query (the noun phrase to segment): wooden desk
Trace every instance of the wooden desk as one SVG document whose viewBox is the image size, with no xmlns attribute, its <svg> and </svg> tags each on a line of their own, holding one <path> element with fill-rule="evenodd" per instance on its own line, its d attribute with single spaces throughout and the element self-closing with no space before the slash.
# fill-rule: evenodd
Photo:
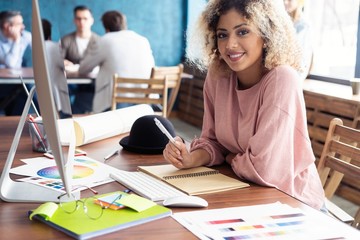
<svg viewBox="0 0 360 240">
<path fill-rule="evenodd" d="M 0 69 L 0 84 L 21 84 L 21 79 L 20 81 L 19 76 L 22 76 L 25 83 L 29 83 L 33 84 L 34 82 L 34 78 L 33 69 L 31 68 L 22 68 L 20 69 Z M 68 81 L 68 84 L 91 84 L 96 77 L 96 75 L 81 76 L 76 72 L 68 72 L 66 73 Z"/>
<path fill-rule="evenodd" d="M 35 208 L 40 204 L 32 203 L 10 203 L 0 201 L 0 239 L 24 239 L 30 236 L 32 240 L 39 239 L 70 239 L 68 236 L 50 227 L 38 222 L 29 220 L 27 216 L 27 211 Z M 309 209 L 308 206 L 276 189 L 256 186 L 252 186 L 249 188 L 240 189 L 214 194 L 202 195 L 209 203 L 209 209 L 259 204 L 270 203 L 279 201 L 304 210 Z M 155 236 L 160 239 L 197 239 L 194 235 L 183 227 L 170 217 L 162 219 L 109 234 L 97 238 L 100 239 L 154 239 Z M 155 164 L 164 163 L 163 155 L 142 155 L 121 151 L 119 155 L 108 161 L 108 164 L 121 169 L 128 170 L 135 170 L 138 165 Z M 3 168 L 18 122 L 19 117 L 0 117 L 0 136 L 1 140 L 0 149 L 0 168 Z M 103 157 L 105 156 L 115 148 L 119 147 L 118 142 L 121 136 L 111 138 L 80 147 L 87 152 L 89 157 L 103 161 Z M 25 127 L 15 158 L 14 165 L 20 165 L 19 158 L 27 158 L 37 156 L 41 156 L 41 154 L 32 152 L 30 138 Z M 125 189 L 120 184 L 114 182 L 94 188 L 101 193 L 105 193 Z M 234 177 L 232 170 L 227 166 L 222 166 L 217 168 L 223 173 Z M 173 208 L 173 212 L 185 211 L 189 211 L 194 209 L 178 208 Z M 89 196 L 90 192 L 84 191 L 81 196 Z"/>
</svg>

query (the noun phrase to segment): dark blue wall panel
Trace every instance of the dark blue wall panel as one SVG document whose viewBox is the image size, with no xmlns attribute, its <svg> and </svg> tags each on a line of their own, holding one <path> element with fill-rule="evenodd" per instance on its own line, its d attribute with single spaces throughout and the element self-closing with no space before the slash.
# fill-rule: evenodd
<svg viewBox="0 0 360 240">
<path fill-rule="evenodd" d="M 75 30 L 73 22 L 73 8 L 77 5 L 86 5 L 91 8 L 94 16 L 95 22 L 92 30 L 101 35 L 105 33 L 100 19 L 104 12 L 110 10 L 119 10 L 127 16 L 128 28 L 135 31 L 148 38 L 152 47 L 155 57 L 156 65 L 175 65 L 183 60 L 185 44 L 185 34 L 187 14 L 186 0 L 39 0 L 42 17 L 47 19 L 53 24 L 53 32 L 52 34 L 53 40 L 58 41 L 60 37 Z M 2 0 L 0 3 L 0 10 L 18 10 L 22 12 L 26 28 L 31 31 L 31 0 Z"/>
</svg>

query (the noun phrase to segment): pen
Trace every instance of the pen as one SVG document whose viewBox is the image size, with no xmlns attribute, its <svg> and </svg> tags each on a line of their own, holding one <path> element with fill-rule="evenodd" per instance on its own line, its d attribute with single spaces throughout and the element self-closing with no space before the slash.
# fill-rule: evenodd
<svg viewBox="0 0 360 240">
<path fill-rule="evenodd" d="M 155 123 L 160 130 L 164 133 L 173 144 L 175 144 L 176 141 L 175 140 L 168 131 L 163 125 L 157 118 L 154 118 Z"/>
<path fill-rule="evenodd" d="M 105 161 L 109 159 L 115 155 L 119 153 L 119 150 L 115 150 L 117 151 L 112 152 L 106 156 L 104 158 Z"/>
<path fill-rule="evenodd" d="M 41 132 L 36 122 L 35 123 L 35 119 L 30 115 L 29 116 L 29 122 L 32 129 L 38 140 L 42 146 L 45 152 L 49 151 L 48 150 L 46 146 L 45 141 L 41 134 Z"/>
</svg>

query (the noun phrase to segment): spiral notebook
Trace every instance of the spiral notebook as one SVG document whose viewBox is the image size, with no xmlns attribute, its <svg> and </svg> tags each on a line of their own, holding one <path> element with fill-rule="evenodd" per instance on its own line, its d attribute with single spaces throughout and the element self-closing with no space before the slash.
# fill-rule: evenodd
<svg viewBox="0 0 360 240">
<path fill-rule="evenodd" d="M 143 166 L 139 166 L 138 170 L 148 174 L 154 177 L 162 180 L 173 186 L 178 189 L 190 195 L 196 195 L 219 192 L 229 190 L 247 187 L 250 185 L 237 179 L 229 177 L 220 173 L 219 171 L 206 167 L 199 167 L 188 169 L 182 169 L 180 170 L 170 164 L 165 165 Z"/>
</svg>

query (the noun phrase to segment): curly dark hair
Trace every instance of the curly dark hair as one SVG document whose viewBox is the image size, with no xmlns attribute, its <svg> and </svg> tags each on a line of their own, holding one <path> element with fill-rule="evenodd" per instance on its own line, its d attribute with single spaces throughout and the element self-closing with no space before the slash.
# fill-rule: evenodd
<svg viewBox="0 0 360 240">
<path fill-rule="evenodd" d="M 220 17 L 225 14 L 230 10 L 234 9 L 246 19 L 250 23 L 254 24 L 258 28 L 259 33 L 267 47 L 263 57 L 264 61 L 264 67 L 270 70 L 279 65 L 289 65 L 301 72 L 301 51 L 296 39 L 296 34 L 291 19 L 285 10 L 284 5 L 282 0 L 210 0 L 192 32 L 189 36 L 188 41 L 187 57 L 190 63 L 194 64 L 199 68 L 204 70 L 212 63 L 216 62 L 225 68 L 229 68 L 220 57 L 217 44 L 216 30 Z"/>
</svg>

